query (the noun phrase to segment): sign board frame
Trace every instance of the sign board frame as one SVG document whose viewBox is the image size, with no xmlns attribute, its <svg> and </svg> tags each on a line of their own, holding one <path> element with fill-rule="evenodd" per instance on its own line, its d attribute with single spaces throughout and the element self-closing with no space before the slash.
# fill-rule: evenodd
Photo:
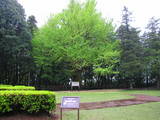
<svg viewBox="0 0 160 120">
<path fill-rule="evenodd" d="M 80 97 L 78 96 L 63 96 L 62 98 L 61 105 L 60 109 L 61 108 L 60 110 L 60 114 L 61 120 L 62 120 L 62 110 L 65 109 L 77 109 L 78 111 L 78 115 L 77 113 L 78 118 L 77 116 L 78 120 L 79 120 L 79 116 L 80 102 Z"/>
<path fill-rule="evenodd" d="M 78 87 L 80 90 L 80 82 L 72 81 L 71 84 L 71 90 L 73 90 L 73 87 Z"/>
</svg>

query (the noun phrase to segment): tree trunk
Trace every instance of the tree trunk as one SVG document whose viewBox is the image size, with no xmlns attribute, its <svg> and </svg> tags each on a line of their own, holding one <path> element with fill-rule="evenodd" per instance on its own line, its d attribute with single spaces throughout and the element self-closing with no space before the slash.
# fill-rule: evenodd
<svg viewBox="0 0 160 120">
<path fill-rule="evenodd" d="M 81 75 L 82 71 L 80 70 L 76 70 L 73 76 L 73 81 L 76 81 L 81 83 Z"/>
<path fill-rule="evenodd" d="M 82 78 L 81 74 L 82 76 L 82 71 L 80 70 L 76 70 L 73 76 L 73 81 L 75 81 L 79 82 L 79 89 L 81 87 L 82 83 Z"/>
<path fill-rule="evenodd" d="M 157 88 L 160 88 L 160 77 L 157 77 Z"/>
</svg>

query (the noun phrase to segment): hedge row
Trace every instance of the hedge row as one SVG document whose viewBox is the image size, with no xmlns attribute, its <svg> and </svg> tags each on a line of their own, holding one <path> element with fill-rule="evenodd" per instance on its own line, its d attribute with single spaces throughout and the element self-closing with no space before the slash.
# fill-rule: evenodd
<svg viewBox="0 0 160 120">
<path fill-rule="evenodd" d="M 13 111 L 22 111 L 30 113 L 47 112 L 54 110 L 56 107 L 56 103 L 55 94 L 54 92 L 46 91 L 1 91 L 0 94 L 0 112 L 1 114 Z"/>
<path fill-rule="evenodd" d="M 0 85 L 0 90 L 35 90 L 35 87 L 29 86 L 24 86 L 16 85 L 18 86 L 6 85 Z"/>
</svg>

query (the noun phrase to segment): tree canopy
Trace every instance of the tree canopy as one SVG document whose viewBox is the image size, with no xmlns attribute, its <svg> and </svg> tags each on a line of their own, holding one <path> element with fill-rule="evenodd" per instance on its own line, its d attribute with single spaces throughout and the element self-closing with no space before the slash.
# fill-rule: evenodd
<svg viewBox="0 0 160 120">
<path fill-rule="evenodd" d="M 134 87 L 138 88 L 147 87 L 156 87 L 160 88 L 160 19 L 154 18 L 156 17 L 151 18 L 144 32 L 139 29 L 132 26 L 132 13 L 125 6 L 122 12 L 122 20 L 121 24 L 116 30 L 112 21 L 102 17 L 101 13 L 96 10 L 96 0 L 87 0 L 83 3 L 76 0 L 70 0 L 68 7 L 59 13 L 51 16 L 46 24 L 39 28 L 36 25 L 37 22 L 35 16 L 31 15 L 26 20 L 25 12 L 22 6 L 15 0 L 0 0 L 0 84 L 15 84 L 34 85 L 41 89 L 57 89 L 57 90 L 69 88 L 69 81 L 81 81 L 82 89 L 87 88 L 87 89 L 102 88 L 130 88 Z"/>
<path fill-rule="evenodd" d="M 115 35 L 114 28 L 111 21 L 106 21 L 101 15 L 95 8 L 97 3 L 93 0 L 88 0 L 82 4 L 76 1 L 77 0 L 72 0 L 69 5 L 67 9 L 60 13 L 51 17 L 47 23 L 36 33 L 34 38 L 32 42 L 33 44 L 33 55 L 38 66 L 43 67 L 52 67 L 54 63 L 60 63 L 65 61 L 70 67 L 69 69 L 72 74 L 80 74 L 86 67 L 91 66 L 93 67 L 95 73 L 103 75 L 110 74 L 115 72 L 116 73 L 113 69 L 115 64 L 119 61 L 119 50 L 118 52 L 119 41 L 115 39 Z M 75 80 L 80 80 L 77 76 Z"/>
<path fill-rule="evenodd" d="M 145 35 L 145 42 L 144 40 L 145 46 L 145 58 L 146 58 L 145 60 L 147 64 L 146 63 L 146 67 L 149 69 L 150 73 L 149 71 L 150 75 L 150 78 L 155 79 L 157 83 L 157 87 L 160 88 L 160 28 L 159 23 L 160 25 L 160 19 L 155 19 L 157 18 L 152 17 L 149 22 L 147 27 L 147 31 Z"/>
<path fill-rule="evenodd" d="M 5 83 L 16 84 L 20 82 L 21 80 L 26 78 L 26 74 L 28 74 L 28 68 L 31 61 L 30 60 L 31 40 L 31 35 L 29 31 L 28 30 L 26 22 L 24 10 L 20 4 L 15 0 L 1 0 L 0 3 L 0 80 Z"/>
<path fill-rule="evenodd" d="M 142 57 L 143 52 L 142 48 L 142 44 L 140 40 L 139 33 L 141 31 L 139 31 L 135 28 L 130 25 L 131 20 L 132 21 L 131 17 L 132 13 L 129 11 L 127 7 L 124 7 L 122 17 L 122 21 L 121 26 L 117 29 L 118 37 L 121 41 L 121 47 L 122 53 L 121 51 L 120 67 L 119 72 L 120 70 L 120 74 L 122 77 L 123 81 L 127 80 L 131 88 L 132 86 L 132 84 L 136 85 L 136 79 L 140 77 L 143 70 Z M 139 79 L 138 82 L 140 81 Z"/>
</svg>

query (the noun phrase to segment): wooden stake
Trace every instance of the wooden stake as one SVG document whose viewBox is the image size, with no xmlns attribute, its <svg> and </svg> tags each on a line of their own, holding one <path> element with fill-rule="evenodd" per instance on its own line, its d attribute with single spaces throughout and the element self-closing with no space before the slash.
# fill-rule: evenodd
<svg viewBox="0 0 160 120">
<path fill-rule="evenodd" d="M 62 107 L 60 110 L 60 119 L 62 120 Z"/>
<path fill-rule="evenodd" d="M 79 120 L 79 108 L 78 110 L 78 120 Z"/>
</svg>

